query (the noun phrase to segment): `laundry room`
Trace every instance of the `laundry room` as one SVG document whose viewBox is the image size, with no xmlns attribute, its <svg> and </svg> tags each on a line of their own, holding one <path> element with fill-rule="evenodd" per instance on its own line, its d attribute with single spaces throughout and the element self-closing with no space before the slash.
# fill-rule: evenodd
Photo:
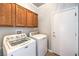
<svg viewBox="0 0 79 59">
<path fill-rule="evenodd" d="M 78 28 L 79 12 L 79 3 L 0 3 L 0 56 L 79 56 L 79 47 Z"/>
</svg>

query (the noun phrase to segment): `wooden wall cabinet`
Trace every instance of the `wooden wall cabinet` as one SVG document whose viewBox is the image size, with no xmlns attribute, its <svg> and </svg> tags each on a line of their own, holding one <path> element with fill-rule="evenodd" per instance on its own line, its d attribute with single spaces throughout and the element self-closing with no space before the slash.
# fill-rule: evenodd
<svg viewBox="0 0 79 59">
<path fill-rule="evenodd" d="M 21 6 L 14 3 L 9 4 L 11 3 L 0 3 L 0 26 L 9 26 L 22 27 L 37 27 L 38 25 L 38 15 L 35 13 L 29 10 L 28 10 Z"/>
<path fill-rule="evenodd" d="M 28 10 L 27 13 L 27 27 L 32 27 L 33 25 L 32 26 L 33 20 L 33 13 L 32 12 Z"/>
<path fill-rule="evenodd" d="M 15 20 L 16 24 L 15 22 L 16 26 L 26 26 L 27 15 L 26 14 L 26 9 L 18 5 L 16 5 L 16 22 Z"/>
<path fill-rule="evenodd" d="M 12 26 L 12 23 L 11 16 L 12 18 L 11 13 L 12 11 L 11 4 L 7 3 L 0 3 L 0 26 Z"/>
<path fill-rule="evenodd" d="M 34 27 L 38 27 L 38 14 L 33 13 L 33 25 Z"/>
<path fill-rule="evenodd" d="M 34 13 L 33 12 L 28 10 L 27 13 L 27 27 L 37 27 L 38 25 L 38 15 Z"/>
</svg>

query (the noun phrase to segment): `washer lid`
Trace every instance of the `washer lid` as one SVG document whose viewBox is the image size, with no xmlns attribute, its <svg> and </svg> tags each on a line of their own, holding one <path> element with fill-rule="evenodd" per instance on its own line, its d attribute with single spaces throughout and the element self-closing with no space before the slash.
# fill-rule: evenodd
<svg viewBox="0 0 79 59">
<path fill-rule="evenodd" d="M 48 36 L 44 35 L 45 34 L 36 34 L 38 35 L 33 35 L 32 38 L 38 39 L 42 39 Z"/>
</svg>

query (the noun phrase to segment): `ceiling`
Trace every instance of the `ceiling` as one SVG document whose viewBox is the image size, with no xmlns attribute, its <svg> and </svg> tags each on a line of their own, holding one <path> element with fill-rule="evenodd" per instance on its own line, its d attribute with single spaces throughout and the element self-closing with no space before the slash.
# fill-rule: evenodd
<svg viewBox="0 0 79 59">
<path fill-rule="evenodd" d="M 37 7 L 39 7 L 43 5 L 44 4 L 46 3 L 32 3 Z"/>
</svg>

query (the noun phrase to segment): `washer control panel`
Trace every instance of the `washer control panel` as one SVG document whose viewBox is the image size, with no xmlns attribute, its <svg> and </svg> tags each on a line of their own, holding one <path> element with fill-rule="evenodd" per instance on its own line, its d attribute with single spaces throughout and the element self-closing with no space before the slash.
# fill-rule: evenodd
<svg viewBox="0 0 79 59">
<path fill-rule="evenodd" d="M 6 36 L 6 39 L 9 40 L 15 40 L 27 37 L 28 36 L 24 33 L 20 34 L 10 35 Z"/>
<path fill-rule="evenodd" d="M 12 46 L 14 46 L 20 44 L 29 40 L 30 40 L 29 36 L 28 38 L 27 35 L 24 33 L 20 34 L 10 35 L 6 36 L 7 41 L 6 39 L 6 41 Z"/>
</svg>

